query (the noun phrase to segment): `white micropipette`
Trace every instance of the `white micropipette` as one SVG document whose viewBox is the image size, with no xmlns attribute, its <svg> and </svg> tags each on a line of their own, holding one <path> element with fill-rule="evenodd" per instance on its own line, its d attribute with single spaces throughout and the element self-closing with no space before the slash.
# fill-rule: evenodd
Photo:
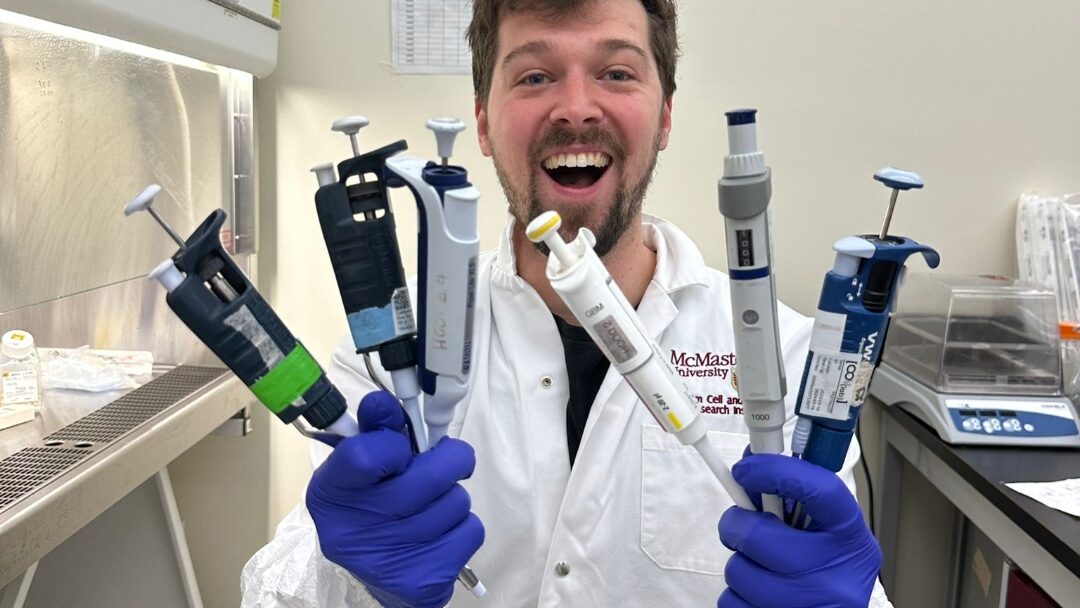
<svg viewBox="0 0 1080 608">
<path fill-rule="evenodd" d="M 649 338 L 640 319 L 594 251 L 594 237 L 588 229 L 582 228 L 574 240 L 567 245 L 558 232 L 562 220 L 556 211 L 548 211 L 535 218 L 525 230 L 532 242 L 544 242 L 553 254 L 548 256 L 546 274 L 553 288 L 618 372 L 626 379 L 664 430 L 675 435 L 682 443 L 695 448 L 737 506 L 750 510 L 757 510 L 744 490 L 734 479 L 729 468 L 707 437 L 708 426 L 700 416 L 685 385 L 668 365 L 655 342 Z"/>
</svg>

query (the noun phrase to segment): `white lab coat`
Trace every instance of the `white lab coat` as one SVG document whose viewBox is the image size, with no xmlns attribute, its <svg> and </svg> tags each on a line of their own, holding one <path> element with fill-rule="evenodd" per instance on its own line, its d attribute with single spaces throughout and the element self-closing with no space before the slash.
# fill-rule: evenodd
<svg viewBox="0 0 1080 608">
<path fill-rule="evenodd" d="M 717 539 L 718 518 L 732 503 L 695 451 L 664 432 L 613 367 L 608 371 L 591 410 L 574 467 L 570 468 L 566 438 L 567 375 L 561 342 L 552 315 L 536 292 L 516 274 L 508 221 L 498 250 L 481 255 L 476 309 L 473 376 L 469 393 L 457 409 L 449 432 L 474 446 L 477 462 L 475 474 L 463 483 L 486 530 L 486 541 L 470 563 L 489 589 L 487 598 L 476 600 L 458 586 L 450 606 L 531 607 L 606 607 L 713 606 L 724 587 L 724 567 L 730 553 Z M 702 414 L 711 428 L 710 439 L 731 464 L 740 458 L 748 440 L 733 378 L 734 350 L 727 275 L 706 266 L 698 249 L 685 234 L 666 221 L 646 216 L 643 227 L 646 244 L 656 252 L 656 270 L 638 309 L 645 326 L 698 399 Z M 244 570 L 244 606 L 364 605 L 365 591 L 353 577 L 321 556 L 312 522 L 301 503 L 281 524 L 274 540 L 253 557 Z M 794 425 L 793 408 L 813 321 L 780 304 L 779 323 L 789 386 L 787 435 Z M 335 351 L 329 375 L 353 405 L 373 387 L 347 335 Z M 860 451 L 854 441 L 840 474 L 854 490 L 852 470 Z M 889 606 L 879 585 L 870 606 Z M 315 466 L 328 451 L 320 445 L 312 452 Z"/>
</svg>

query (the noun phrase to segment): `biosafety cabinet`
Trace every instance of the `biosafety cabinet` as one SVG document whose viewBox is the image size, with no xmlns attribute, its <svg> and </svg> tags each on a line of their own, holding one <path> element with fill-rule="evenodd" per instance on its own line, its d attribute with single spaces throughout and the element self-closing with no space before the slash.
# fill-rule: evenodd
<svg viewBox="0 0 1080 608">
<path fill-rule="evenodd" d="M 0 606 L 175 606 L 238 605 L 238 568 L 263 542 L 268 527 L 269 441 L 265 414 L 249 408 L 250 394 L 183 326 L 167 308 L 160 288 L 144 277 L 176 248 L 148 218 L 124 218 L 123 204 L 151 182 L 165 186 L 156 208 L 179 231 L 189 233 L 213 208 L 224 208 L 229 215 L 224 244 L 246 271 L 255 277 L 258 199 L 253 102 L 255 79 L 272 71 L 276 63 L 280 4 L 277 0 L 0 0 L 0 328 L 31 331 L 38 346 L 150 351 L 155 363 L 136 388 L 95 393 L 45 389 L 41 416 L 0 432 Z"/>
</svg>

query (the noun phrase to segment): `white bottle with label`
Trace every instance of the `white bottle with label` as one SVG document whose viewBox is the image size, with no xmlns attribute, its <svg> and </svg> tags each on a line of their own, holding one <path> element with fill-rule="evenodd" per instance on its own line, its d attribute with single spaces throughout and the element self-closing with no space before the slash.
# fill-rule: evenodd
<svg viewBox="0 0 1080 608">
<path fill-rule="evenodd" d="M 37 411 L 41 411 L 41 373 L 40 360 L 37 353 L 32 335 L 28 332 L 21 330 L 12 330 L 5 333 L 0 338 L 0 401 L 5 407 L 18 405 L 31 406 Z"/>
</svg>

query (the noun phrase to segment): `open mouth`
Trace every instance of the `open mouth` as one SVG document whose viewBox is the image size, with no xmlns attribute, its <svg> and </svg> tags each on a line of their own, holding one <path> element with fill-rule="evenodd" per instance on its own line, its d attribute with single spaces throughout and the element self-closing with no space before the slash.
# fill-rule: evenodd
<svg viewBox="0 0 1080 608">
<path fill-rule="evenodd" d="M 555 182 L 564 187 L 585 189 L 593 185 L 601 178 L 608 169 L 611 163 L 611 156 L 601 152 L 554 154 L 545 159 L 542 163 L 544 170 Z"/>
</svg>

